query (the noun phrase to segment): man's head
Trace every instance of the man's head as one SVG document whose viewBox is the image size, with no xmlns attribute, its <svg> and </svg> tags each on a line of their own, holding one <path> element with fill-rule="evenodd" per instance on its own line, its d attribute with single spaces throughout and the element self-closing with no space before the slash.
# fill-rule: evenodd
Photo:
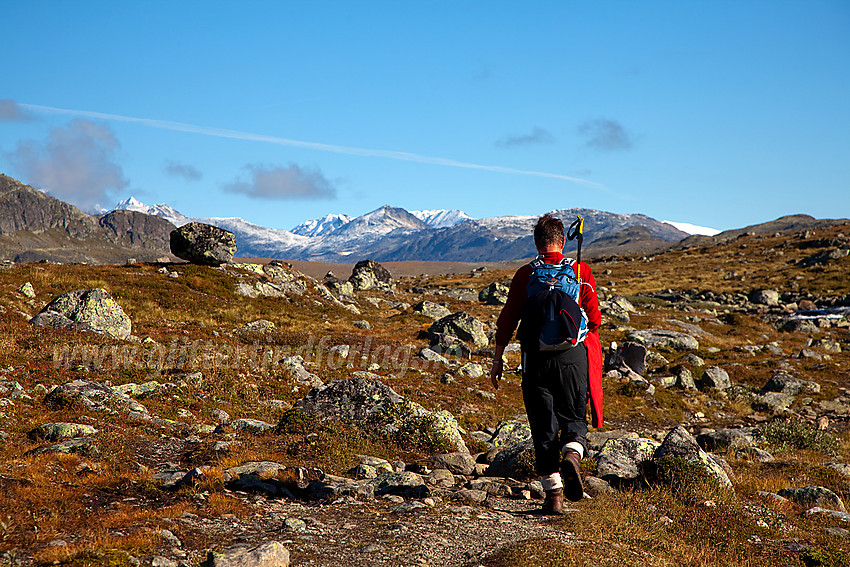
<svg viewBox="0 0 850 567">
<path fill-rule="evenodd" d="M 534 229 L 534 240 L 537 250 L 541 253 L 545 252 L 560 251 L 564 248 L 565 238 L 564 226 L 561 220 L 547 213 L 539 218 Z"/>
</svg>

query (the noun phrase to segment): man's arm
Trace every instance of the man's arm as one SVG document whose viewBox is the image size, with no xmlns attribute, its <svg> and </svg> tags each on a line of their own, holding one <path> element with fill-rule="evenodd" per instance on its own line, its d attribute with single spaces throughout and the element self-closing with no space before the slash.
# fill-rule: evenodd
<svg viewBox="0 0 850 567">
<path fill-rule="evenodd" d="M 515 274 L 512 280 L 507 301 L 501 312 L 496 324 L 494 359 L 490 373 L 490 381 L 497 390 L 503 373 L 503 356 L 505 348 L 510 341 L 518 324 L 527 295 L 526 289 L 531 270 L 530 266 L 526 265 L 520 268 Z"/>
</svg>

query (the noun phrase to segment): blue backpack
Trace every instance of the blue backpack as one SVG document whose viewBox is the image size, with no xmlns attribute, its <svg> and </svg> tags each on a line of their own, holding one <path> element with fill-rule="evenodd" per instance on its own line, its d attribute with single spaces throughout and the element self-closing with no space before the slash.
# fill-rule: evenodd
<svg viewBox="0 0 850 567">
<path fill-rule="evenodd" d="M 557 264 L 546 264 L 541 255 L 529 264 L 532 269 L 527 288 L 527 299 L 523 309 L 520 337 L 525 347 L 542 351 L 560 351 L 572 348 L 584 341 L 588 331 L 586 314 L 579 304 L 581 282 L 576 278 L 573 261 L 566 258 Z"/>
</svg>

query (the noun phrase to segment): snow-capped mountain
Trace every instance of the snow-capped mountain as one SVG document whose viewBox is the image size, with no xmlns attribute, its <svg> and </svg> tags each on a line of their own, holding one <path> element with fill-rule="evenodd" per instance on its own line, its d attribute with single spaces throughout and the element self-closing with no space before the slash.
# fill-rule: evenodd
<svg viewBox="0 0 850 567">
<path fill-rule="evenodd" d="M 671 225 L 681 231 L 691 235 L 702 235 L 713 236 L 720 233 L 722 231 L 715 229 L 696 225 L 688 223 L 664 220 L 663 223 Z"/>
<path fill-rule="evenodd" d="M 236 217 L 191 218 L 164 204 L 149 206 L 131 197 L 116 205 L 115 209 L 136 211 L 161 217 L 178 226 L 194 221 L 215 225 L 235 233 L 238 255 L 298 260 L 347 261 L 371 258 L 379 261 L 410 260 L 480 261 L 511 260 L 532 256 L 534 252 L 532 232 L 537 216 L 508 216 L 474 219 L 460 210 L 411 211 L 387 205 L 355 218 L 340 214 L 331 214 L 299 224 L 293 231 L 263 227 Z M 625 215 L 585 209 L 563 209 L 551 212 L 561 218 L 567 226 L 579 215 L 584 217 L 585 248 L 592 248 L 595 240 L 605 243 L 604 239 L 634 226 L 644 227 L 654 240 L 674 242 L 686 237 L 688 233 L 641 214 Z"/>
<path fill-rule="evenodd" d="M 446 228 L 467 220 L 472 220 L 472 218 L 464 212 L 460 210 L 451 210 L 442 209 L 438 210 L 408 211 L 413 215 L 433 228 Z"/>
<path fill-rule="evenodd" d="M 353 217 L 343 214 L 329 214 L 317 219 L 311 219 L 303 222 L 295 227 L 290 231 L 294 234 L 309 237 L 316 237 L 330 232 L 351 221 Z"/>
<path fill-rule="evenodd" d="M 148 206 L 131 196 L 130 197 L 116 204 L 112 210 L 127 210 L 140 212 L 164 218 L 176 226 L 181 226 L 188 223 L 192 220 L 164 203 Z"/>
</svg>

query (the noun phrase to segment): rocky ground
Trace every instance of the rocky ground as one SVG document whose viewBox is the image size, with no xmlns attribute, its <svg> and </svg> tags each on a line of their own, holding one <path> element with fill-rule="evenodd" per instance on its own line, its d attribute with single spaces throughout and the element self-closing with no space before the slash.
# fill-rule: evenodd
<svg viewBox="0 0 850 567">
<path fill-rule="evenodd" d="M 850 561 L 850 517 L 843 504 L 850 490 L 850 346 L 850 242 L 844 225 L 802 232 L 741 236 L 732 241 L 647 256 L 604 258 L 593 263 L 604 319 L 600 335 L 606 351 L 605 426 L 590 435 L 591 453 L 583 460 L 587 497 L 558 519 L 538 514 L 543 490 L 530 472 L 533 459 L 519 391 L 519 350 L 511 348 L 505 386 L 495 393 L 486 381 L 495 322 L 512 272 L 488 269 L 456 274 L 395 278 L 372 261 L 357 264 L 351 277 L 311 278 L 283 263 L 169 264 L 110 266 L 5 264 L 0 274 L 0 562 L 9 564 L 234 565 L 652 565 L 844 565 Z"/>
</svg>

